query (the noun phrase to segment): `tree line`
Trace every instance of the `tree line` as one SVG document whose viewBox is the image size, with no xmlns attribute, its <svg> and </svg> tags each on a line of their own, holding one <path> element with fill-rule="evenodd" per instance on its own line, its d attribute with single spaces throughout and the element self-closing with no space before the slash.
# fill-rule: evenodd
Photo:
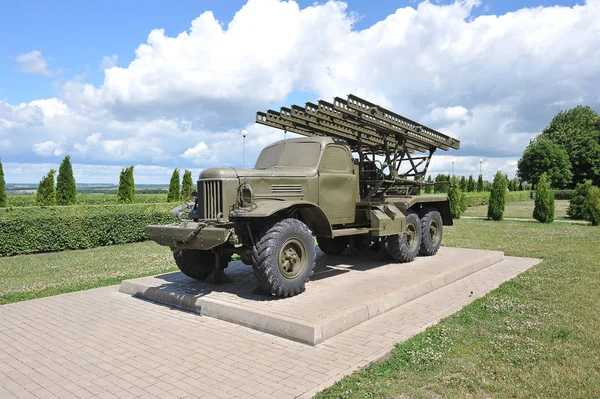
<svg viewBox="0 0 600 399">
<path fill-rule="evenodd" d="M 461 192 L 490 192 L 492 189 L 492 183 L 483 180 L 482 175 L 479 175 L 476 182 L 471 174 L 468 178 L 465 176 L 452 176 L 443 174 L 439 174 L 434 178 L 430 175 L 427 179 L 424 191 L 426 194 L 441 193 L 449 193 L 452 186 L 456 186 Z M 528 188 L 527 184 L 517 178 L 509 179 L 507 175 L 504 175 L 507 182 L 507 189 L 510 191 L 523 191 Z"/>
<path fill-rule="evenodd" d="M 39 183 L 35 196 L 35 205 L 40 206 L 69 205 L 75 205 L 77 202 L 77 189 L 69 154 L 61 162 L 57 176 L 56 170 L 52 169 L 43 177 Z M 172 175 L 167 196 L 167 202 L 191 201 L 194 187 L 191 171 L 185 169 L 181 185 L 179 178 L 180 174 L 179 169 L 175 169 Z M 131 204 L 135 202 L 135 195 L 134 166 L 130 166 L 125 168 L 120 172 L 119 185 L 117 192 L 118 202 L 122 204 Z M 0 160 L 0 207 L 7 207 L 8 203 L 5 179 L 1 159 Z"/>
</svg>

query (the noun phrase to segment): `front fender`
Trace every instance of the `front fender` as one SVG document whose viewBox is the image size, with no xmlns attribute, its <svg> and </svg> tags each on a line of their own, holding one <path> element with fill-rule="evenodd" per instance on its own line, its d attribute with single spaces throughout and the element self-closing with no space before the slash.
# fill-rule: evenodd
<svg viewBox="0 0 600 399">
<path fill-rule="evenodd" d="M 300 200 L 292 201 L 284 201 L 271 200 L 267 201 L 254 201 L 251 209 L 238 208 L 232 211 L 230 215 L 231 218 L 264 218 L 272 216 L 280 212 L 287 211 L 297 211 L 303 220 L 313 232 L 317 236 L 324 236 L 331 237 L 332 233 L 332 228 L 323 210 L 316 204 L 312 202 Z"/>
</svg>

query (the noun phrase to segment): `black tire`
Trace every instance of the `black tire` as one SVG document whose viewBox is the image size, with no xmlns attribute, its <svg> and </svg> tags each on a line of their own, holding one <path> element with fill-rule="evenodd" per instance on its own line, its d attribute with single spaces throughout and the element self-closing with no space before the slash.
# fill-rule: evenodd
<svg viewBox="0 0 600 399">
<path fill-rule="evenodd" d="M 306 282 L 308 282 L 315 266 L 316 248 L 312 234 L 308 227 L 298 219 L 285 219 L 276 223 L 268 230 L 262 236 L 256 243 L 253 250 L 252 262 L 254 273 L 261 288 L 272 295 L 280 297 L 288 297 L 296 295 L 304 291 Z"/>
<path fill-rule="evenodd" d="M 441 245 L 443 232 L 443 222 L 440 213 L 434 209 L 428 209 L 421 219 L 421 243 L 419 253 L 422 256 L 431 256 L 436 254 Z"/>
<path fill-rule="evenodd" d="M 409 212 L 406 216 L 406 233 L 388 236 L 386 240 L 386 247 L 389 254 L 397 261 L 402 263 L 413 261 L 418 254 L 420 249 L 421 235 L 421 224 L 417 214 L 413 212 Z"/>
<path fill-rule="evenodd" d="M 214 253 L 211 251 L 206 251 L 190 249 L 181 249 L 173 251 L 173 255 L 176 263 L 182 273 L 191 278 L 199 280 L 204 280 L 215 270 L 214 259 Z M 223 270 L 227 267 L 231 257 L 224 255 L 221 259 Z"/>
<path fill-rule="evenodd" d="M 333 238 L 327 237 L 317 237 L 317 242 L 320 250 L 326 254 L 333 255 L 338 255 L 342 253 L 348 246 L 348 240 L 344 237 L 337 237 Z"/>
</svg>

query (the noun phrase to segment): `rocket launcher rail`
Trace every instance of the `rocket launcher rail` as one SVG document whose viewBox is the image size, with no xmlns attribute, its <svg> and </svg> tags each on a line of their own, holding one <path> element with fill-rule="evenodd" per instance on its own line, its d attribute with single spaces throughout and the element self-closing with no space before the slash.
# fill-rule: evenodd
<svg viewBox="0 0 600 399">
<path fill-rule="evenodd" d="M 360 195 L 362 199 L 383 198 L 386 193 L 396 194 L 403 192 L 410 196 L 412 188 L 430 184 L 424 181 L 432 155 L 438 149 L 447 150 L 460 148 L 460 141 L 358 97 L 354 95 L 348 95 L 347 100 L 336 97 L 332 103 L 321 100 L 316 104 L 308 102 L 303 106 L 280 107 L 280 111 L 269 110 L 255 114 L 257 123 L 306 136 L 327 136 L 345 140 L 353 152 L 358 154 Z"/>
<path fill-rule="evenodd" d="M 265 112 L 256 112 L 256 122 L 265 125 L 306 136 L 325 136 L 341 138 L 347 141 L 353 149 L 360 152 L 361 147 L 367 147 L 374 153 L 378 155 L 384 155 L 392 150 L 411 153 L 415 151 L 420 152 L 454 149 L 460 149 L 460 142 L 453 138 L 358 97 L 354 95 L 348 95 L 347 101 L 336 96 L 333 103 L 321 100 L 316 104 L 309 102 L 303 107 L 294 105 L 290 108 L 281 107 L 280 111 L 269 110 Z"/>
</svg>

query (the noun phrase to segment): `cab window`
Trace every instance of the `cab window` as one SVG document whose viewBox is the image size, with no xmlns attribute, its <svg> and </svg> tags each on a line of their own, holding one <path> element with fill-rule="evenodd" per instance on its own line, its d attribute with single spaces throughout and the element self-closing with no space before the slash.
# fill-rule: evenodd
<svg viewBox="0 0 600 399">
<path fill-rule="evenodd" d="M 350 169 L 348 153 L 345 148 L 337 146 L 328 146 L 325 150 L 323 154 L 321 168 L 323 170 L 334 172 L 346 172 Z"/>
</svg>

